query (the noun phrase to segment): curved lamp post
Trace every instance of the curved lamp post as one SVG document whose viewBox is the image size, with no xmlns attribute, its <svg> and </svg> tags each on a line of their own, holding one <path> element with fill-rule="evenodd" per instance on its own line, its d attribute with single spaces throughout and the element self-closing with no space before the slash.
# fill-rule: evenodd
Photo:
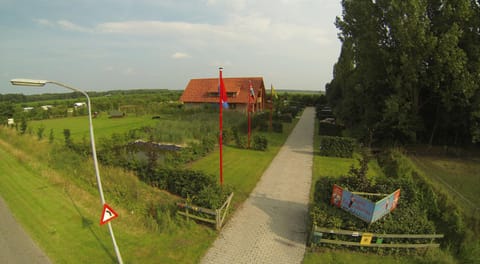
<svg viewBox="0 0 480 264">
<path fill-rule="evenodd" d="M 83 94 L 87 99 L 88 114 L 89 120 L 90 138 L 91 142 L 92 154 L 98 189 L 100 195 L 102 206 L 105 204 L 105 200 L 102 187 L 97 157 L 94 136 L 93 125 L 91 111 L 91 105 L 90 98 L 86 92 L 82 90 L 66 85 L 56 81 L 44 80 L 20 79 L 12 79 L 11 82 L 12 85 L 25 86 L 31 86 L 42 87 L 48 83 L 54 84 Z M 117 257 L 119 263 L 122 264 L 123 262 L 119 249 L 116 242 L 112 227 L 110 222 L 107 222 L 108 226 L 111 237 Z"/>
</svg>

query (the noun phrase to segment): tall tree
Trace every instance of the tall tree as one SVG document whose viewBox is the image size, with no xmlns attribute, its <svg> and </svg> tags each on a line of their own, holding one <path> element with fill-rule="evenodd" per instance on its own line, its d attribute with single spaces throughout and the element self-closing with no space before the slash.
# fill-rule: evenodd
<svg viewBox="0 0 480 264">
<path fill-rule="evenodd" d="M 479 1 L 470 0 L 343 0 L 343 19 L 338 18 L 336 23 L 342 43 L 342 52 L 334 69 L 334 78 L 327 86 L 327 96 L 339 120 L 356 136 L 368 143 L 373 142 L 414 142 L 418 140 L 432 143 L 453 144 L 464 143 L 465 139 L 476 141 L 480 141 L 480 30 Z"/>
</svg>

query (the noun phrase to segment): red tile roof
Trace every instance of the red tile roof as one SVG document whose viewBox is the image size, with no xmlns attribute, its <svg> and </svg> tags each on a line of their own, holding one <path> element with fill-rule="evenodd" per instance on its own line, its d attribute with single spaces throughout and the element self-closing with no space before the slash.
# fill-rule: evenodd
<svg viewBox="0 0 480 264">
<path fill-rule="evenodd" d="M 219 81 L 218 78 L 210 78 L 208 79 L 191 79 L 180 98 L 183 103 L 218 103 L 218 85 Z M 264 97 L 265 93 L 265 87 L 262 77 L 242 77 L 240 78 L 223 78 L 228 97 L 227 99 L 228 103 L 242 103 L 247 104 L 249 95 L 249 82 L 251 81 L 257 97 Z"/>
</svg>

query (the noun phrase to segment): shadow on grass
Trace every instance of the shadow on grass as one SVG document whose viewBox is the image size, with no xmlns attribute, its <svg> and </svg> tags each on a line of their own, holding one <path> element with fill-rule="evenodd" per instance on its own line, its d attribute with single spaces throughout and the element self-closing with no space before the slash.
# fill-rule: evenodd
<svg viewBox="0 0 480 264">
<path fill-rule="evenodd" d="M 104 250 L 112 261 L 112 263 L 116 263 L 116 257 L 112 255 L 110 251 L 107 247 L 98 236 L 92 228 L 93 222 L 92 220 L 88 218 L 83 215 L 73 199 L 72 198 L 69 193 L 66 189 L 65 192 L 68 198 L 69 198 L 78 214 L 81 218 L 82 220 L 82 226 L 83 228 L 87 228 L 103 250 Z"/>
</svg>

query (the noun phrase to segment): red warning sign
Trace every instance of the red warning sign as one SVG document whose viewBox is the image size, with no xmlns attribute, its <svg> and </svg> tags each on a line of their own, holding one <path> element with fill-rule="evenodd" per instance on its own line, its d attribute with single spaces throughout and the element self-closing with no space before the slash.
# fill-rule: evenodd
<svg viewBox="0 0 480 264">
<path fill-rule="evenodd" d="M 100 221 L 100 225 L 102 225 L 112 220 L 117 217 L 118 217 L 118 215 L 109 205 L 105 204 L 104 205 L 102 215 Z"/>
</svg>

